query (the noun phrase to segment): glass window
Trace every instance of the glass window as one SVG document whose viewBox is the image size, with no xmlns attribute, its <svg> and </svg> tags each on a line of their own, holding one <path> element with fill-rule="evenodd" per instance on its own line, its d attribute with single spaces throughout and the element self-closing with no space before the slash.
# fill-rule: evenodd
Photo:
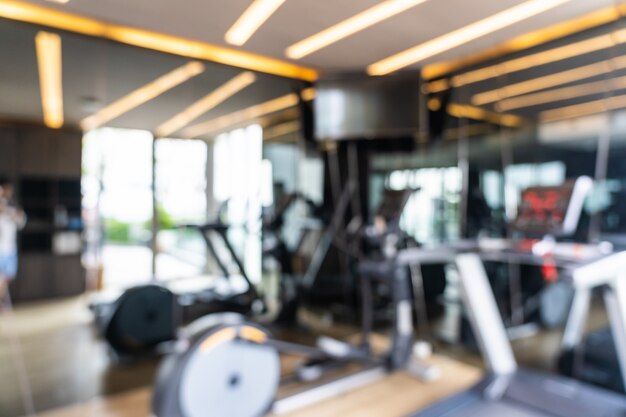
<svg viewBox="0 0 626 417">
<path fill-rule="evenodd" d="M 214 195 L 218 204 L 227 203 L 226 220 L 230 226 L 229 237 L 242 259 L 248 275 L 253 282 L 259 282 L 261 278 L 261 246 L 260 237 L 263 187 L 260 173 L 262 169 L 262 128 L 258 125 L 251 126 L 220 135 L 216 138 L 214 153 Z"/>
<path fill-rule="evenodd" d="M 409 170 L 401 170 L 390 172 L 388 179 L 388 187 L 395 189 L 414 188 L 418 190 L 410 199 L 402 216 L 401 227 L 421 243 L 426 244 L 456 239 L 459 237 L 459 206 L 461 187 L 461 170 L 457 167 L 449 167 L 447 168 L 428 168 Z"/>
<path fill-rule="evenodd" d="M 156 189 L 158 220 L 156 271 L 156 279 L 165 280 L 199 275 L 204 272 L 207 260 L 205 246 L 202 238 L 197 232 L 176 228 L 177 225 L 203 223 L 207 215 L 206 177 L 207 165 L 207 146 L 205 142 L 197 140 L 159 139 L 156 143 L 155 151 L 156 163 Z"/>
<path fill-rule="evenodd" d="M 103 285 L 107 288 L 125 288 L 149 281 L 152 276 L 152 252 L 150 247 L 152 212 L 152 135 L 148 131 L 106 128 L 102 128 L 87 133 L 84 138 L 83 177 L 83 189 L 87 248 L 86 259 L 103 267 Z"/>
</svg>

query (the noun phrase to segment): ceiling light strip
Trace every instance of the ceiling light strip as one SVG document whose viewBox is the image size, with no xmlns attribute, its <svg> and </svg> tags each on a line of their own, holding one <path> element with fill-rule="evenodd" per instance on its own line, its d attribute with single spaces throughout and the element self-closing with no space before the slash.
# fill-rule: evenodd
<svg viewBox="0 0 626 417">
<path fill-rule="evenodd" d="M 472 41 L 554 8 L 572 0 L 530 0 L 464 27 L 377 62 L 368 67 L 368 74 L 373 75 L 385 75 L 396 71 Z"/>
<path fill-rule="evenodd" d="M 452 140 L 457 140 L 464 137 L 481 136 L 486 135 L 490 133 L 495 133 L 499 131 L 499 128 L 489 123 L 476 123 L 465 126 L 446 129 L 444 132 L 445 140 L 451 141 Z"/>
<path fill-rule="evenodd" d="M 69 13 L 59 11 L 14 0 L 0 0 L 0 18 L 35 24 L 90 36 L 107 39 L 130 45 L 194 59 L 204 60 L 254 71 L 262 72 L 285 77 L 309 81 L 315 81 L 318 75 L 316 70 L 300 66 L 287 62 L 259 55 L 206 43 L 120 25 L 111 24 Z"/>
<path fill-rule="evenodd" d="M 545 111 L 540 114 L 540 120 L 543 122 L 553 122 L 592 115 L 605 112 L 626 108 L 626 95 L 622 95 L 604 99 L 597 100 L 570 106 Z"/>
<path fill-rule="evenodd" d="M 469 105 L 454 103 L 449 103 L 447 109 L 448 114 L 454 117 L 488 122 L 494 124 L 506 127 L 515 128 L 522 126 L 524 124 L 524 120 L 520 117 L 516 115 L 495 113 L 481 108 Z"/>
<path fill-rule="evenodd" d="M 86 131 L 94 129 L 103 125 L 137 107 L 149 101 L 196 76 L 204 72 L 205 68 L 204 64 L 196 61 L 192 61 L 183 66 L 176 69 L 137 89 L 125 96 L 117 100 L 90 116 L 81 121 L 81 127 Z"/>
<path fill-rule="evenodd" d="M 626 28 L 618 31 L 543 51 L 475 70 L 466 72 L 453 77 L 449 80 L 445 79 L 434 81 L 427 84 L 426 91 L 430 93 L 440 92 L 452 87 L 460 87 L 482 81 L 547 64 L 556 62 L 613 47 L 626 42 Z"/>
<path fill-rule="evenodd" d="M 536 106 L 598 94 L 605 94 L 615 90 L 626 89 L 626 76 L 609 80 L 597 81 L 573 86 L 554 89 L 538 93 L 530 94 L 503 100 L 497 103 L 496 108 L 499 111 L 508 111 Z"/>
<path fill-rule="evenodd" d="M 196 138 L 200 136 L 212 133 L 226 128 L 276 112 L 298 105 L 298 98 L 296 94 L 292 93 L 236 112 L 196 125 L 189 127 L 183 131 L 183 137 L 188 138 Z"/>
<path fill-rule="evenodd" d="M 298 132 L 301 128 L 301 125 L 299 121 L 290 121 L 270 127 L 264 130 L 263 136 L 266 141 L 272 140 L 281 137 Z"/>
<path fill-rule="evenodd" d="M 520 71 L 547 64 L 556 62 L 605 49 L 611 48 L 616 44 L 615 39 L 619 39 L 620 43 L 626 41 L 626 31 L 622 30 L 612 34 L 608 34 L 577 42 L 545 51 L 529 55 L 492 66 L 469 72 L 453 77 L 451 83 L 453 87 L 458 87 Z"/>
<path fill-rule="evenodd" d="M 360 13 L 307 38 L 288 47 L 285 53 L 290 59 L 300 59 L 356 33 L 419 5 L 428 0 L 386 0 Z"/>
<path fill-rule="evenodd" d="M 433 80 L 469 67 L 474 66 L 486 61 L 493 60 L 518 52 L 526 51 L 532 48 L 594 28 L 614 22 L 619 21 L 626 12 L 626 4 L 620 4 L 595 11 L 573 19 L 518 36 L 492 48 L 457 59 L 427 65 L 422 71 L 423 77 L 428 80 Z"/>
<path fill-rule="evenodd" d="M 472 104 L 478 106 L 496 102 L 508 98 L 546 89 L 552 87 L 582 80 L 610 73 L 615 70 L 620 70 L 626 68 L 626 56 L 616 58 L 572 69 L 513 84 L 496 89 L 476 94 L 472 98 Z"/>
<path fill-rule="evenodd" d="M 242 123 L 257 119 L 263 116 L 297 106 L 299 99 L 297 93 L 293 93 L 281 97 L 258 104 L 236 112 L 205 122 L 195 125 L 183 130 L 182 135 L 185 138 L 196 138 L 200 136 L 211 134 L 234 126 Z M 312 100 L 316 94 L 313 88 L 303 90 L 301 95 L 304 100 Z"/>
<path fill-rule="evenodd" d="M 274 13 L 286 0 L 254 0 L 251 4 L 228 31 L 225 35 L 225 40 L 230 44 L 241 46 L 245 44 L 249 39 Z"/>
<path fill-rule="evenodd" d="M 245 72 L 236 76 L 201 99 L 197 101 L 179 113 L 157 127 L 155 132 L 157 137 L 166 137 L 174 133 L 209 111 L 252 84 L 256 81 L 256 77 L 254 73 L 250 72 Z"/>
<path fill-rule="evenodd" d="M 64 120 L 62 77 L 62 49 L 60 36 L 56 34 L 42 31 L 37 33 L 35 40 L 40 84 L 40 88 L 44 122 L 47 127 L 54 128 L 59 128 L 63 126 Z"/>
</svg>

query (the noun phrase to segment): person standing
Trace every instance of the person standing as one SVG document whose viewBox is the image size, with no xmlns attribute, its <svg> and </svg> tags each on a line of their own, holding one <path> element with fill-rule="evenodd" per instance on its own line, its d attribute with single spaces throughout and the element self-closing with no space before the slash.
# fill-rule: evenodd
<svg viewBox="0 0 626 417">
<path fill-rule="evenodd" d="M 14 279 L 17 273 L 18 258 L 17 251 L 17 232 L 26 224 L 26 217 L 24 211 L 13 201 L 14 190 L 13 185 L 8 181 L 0 181 L 0 307 L 4 304 L 8 290 L 8 285 L 10 281 Z"/>
</svg>

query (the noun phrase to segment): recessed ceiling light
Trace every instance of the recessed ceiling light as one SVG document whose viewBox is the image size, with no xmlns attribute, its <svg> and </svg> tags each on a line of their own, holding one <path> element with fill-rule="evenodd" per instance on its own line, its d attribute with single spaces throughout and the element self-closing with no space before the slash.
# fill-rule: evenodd
<svg viewBox="0 0 626 417">
<path fill-rule="evenodd" d="M 540 113 L 540 120 L 543 122 L 553 122 L 592 115 L 626 108 L 626 95 L 622 95 L 578 104 L 556 109 L 548 110 Z"/>
<path fill-rule="evenodd" d="M 174 133 L 191 122 L 250 85 L 256 81 L 256 76 L 254 73 L 247 71 L 236 76 L 219 87 L 201 99 L 194 103 L 159 126 L 155 132 L 158 137 L 166 137 Z"/>
<path fill-rule="evenodd" d="M 626 89 L 626 77 L 613 78 L 613 79 L 591 82 L 568 87 L 563 87 L 526 95 L 506 99 L 501 101 L 496 104 L 497 111 L 507 111 L 546 104 L 588 96 L 603 94 L 607 94 L 613 91 Z"/>
<path fill-rule="evenodd" d="M 530 51 L 542 45 L 547 45 L 555 41 L 566 39 L 574 35 L 593 30 L 597 28 L 608 27 L 612 24 L 621 20 L 626 12 L 626 4 L 616 5 L 612 4 L 571 19 L 563 21 L 525 33 L 474 54 L 470 54 L 460 58 L 454 58 L 426 65 L 421 72 L 425 80 L 436 80 L 446 76 L 450 77 L 457 73 L 484 63 L 509 57 L 515 54 Z M 493 77 L 488 74 L 480 74 L 480 78 L 486 75 L 488 79 Z M 466 81 L 472 82 L 476 77 L 472 77 Z M 507 66 L 507 70 L 515 71 L 515 69 Z M 556 50 L 560 55 L 564 52 Z M 528 65 L 524 62 L 523 66 Z M 537 65 L 533 62 L 533 66 Z"/>
<path fill-rule="evenodd" d="M 239 46 L 243 45 L 258 29 L 286 0 L 255 0 L 228 31 L 225 35 L 225 39 L 228 43 Z"/>
<path fill-rule="evenodd" d="M 388 0 L 380 3 L 320 32 L 290 46 L 286 51 L 286 55 L 290 58 L 295 59 L 299 59 L 341 40 L 347 37 L 414 7 L 428 0 Z"/>
<path fill-rule="evenodd" d="M 61 37 L 57 34 L 42 31 L 37 33 L 35 40 L 39 74 L 42 105 L 44 121 L 45 125 L 51 128 L 58 128 L 62 127 L 64 120 L 62 83 L 62 66 Z"/>
<path fill-rule="evenodd" d="M 450 81 L 446 79 L 438 80 L 429 83 L 425 91 L 433 93 L 442 91 L 447 89 L 451 86 L 456 87 L 460 87 L 489 79 L 503 76 L 508 74 L 567 59 L 613 47 L 619 44 L 626 43 L 626 29 L 622 29 L 613 32 L 539 52 L 527 55 L 475 70 L 469 71 L 452 77 Z"/>
<path fill-rule="evenodd" d="M 426 42 L 370 65 L 367 70 L 370 75 L 385 75 L 396 71 L 474 40 L 512 25 L 572 0 L 530 0 L 466 26 Z"/>
<path fill-rule="evenodd" d="M 587 65 L 582 66 L 508 85 L 496 89 L 483 92 L 477 94 L 472 97 L 472 104 L 477 105 L 483 105 L 492 103 L 512 97 L 518 96 L 573 82 L 580 81 L 605 74 L 608 74 L 616 70 L 621 70 L 626 68 L 626 56 L 622 56 L 616 58 Z"/>
<path fill-rule="evenodd" d="M 297 106 L 300 99 L 296 93 L 292 93 L 287 95 L 258 104 L 252 106 L 193 126 L 186 128 L 183 132 L 183 137 L 188 138 L 196 138 L 203 135 L 211 134 L 242 123 L 259 118 L 263 116 Z M 309 88 L 301 91 L 301 98 L 306 101 L 314 100 L 315 95 L 315 88 Z"/>
<path fill-rule="evenodd" d="M 238 124 L 247 121 L 255 119 L 259 117 L 286 109 L 291 107 L 295 107 L 298 103 L 298 98 L 297 94 L 293 93 L 252 106 L 218 118 L 189 127 L 183 131 L 184 138 L 194 138 L 221 130 Z"/>
<path fill-rule="evenodd" d="M 452 116 L 458 118 L 464 118 L 474 120 L 485 121 L 490 123 L 513 128 L 519 127 L 525 122 L 522 118 L 516 115 L 510 114 L 502 114 L 489 111 L 482 108 L 464 104 L 450 103 L 447 107 L 447 112 Z"/>
<path fill-rule="evenodd" d="M 52 3 L 64 4 L 69 3 L 70 0 L 45 0 Z"/>
<path fill-rule="evenodd" d="M 276 125 L 264 130 L 264 139 L 269 140 L 273 139 L 290 134 L 295 133 L 299 131 L 301 127 L 300 121 L 291 121 Z"/>
<path fill-rule="evenodd" d="M 204 72 L 205 68 L 204 64 L 197 61 L 192 61 L 172 71 L 137 89 L 125 96 L 105 107 L 96 113 L 86 118 L 81 121 L 81 127 L 86 131 L 97 128 L 131 110 L 151 100 L 169 90 Z"/>
</svg>

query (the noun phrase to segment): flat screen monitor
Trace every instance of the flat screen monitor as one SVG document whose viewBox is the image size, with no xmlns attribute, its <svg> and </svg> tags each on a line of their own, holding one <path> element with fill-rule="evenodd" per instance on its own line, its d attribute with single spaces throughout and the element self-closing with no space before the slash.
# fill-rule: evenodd
<svg viewBox="0 0 626 417">
<path fill-rule="evenodd" d="M 415 136 L 419 130 L 420 110 L 420 74 L 415 72 L 379 77 L 371 77 L 363 75 L 351 75 L 318 81 L 316 88 L 317 92 L 314 106 L 315 138 L 322 141 L 335 140 L 403 138 Z"/>
</svg>

